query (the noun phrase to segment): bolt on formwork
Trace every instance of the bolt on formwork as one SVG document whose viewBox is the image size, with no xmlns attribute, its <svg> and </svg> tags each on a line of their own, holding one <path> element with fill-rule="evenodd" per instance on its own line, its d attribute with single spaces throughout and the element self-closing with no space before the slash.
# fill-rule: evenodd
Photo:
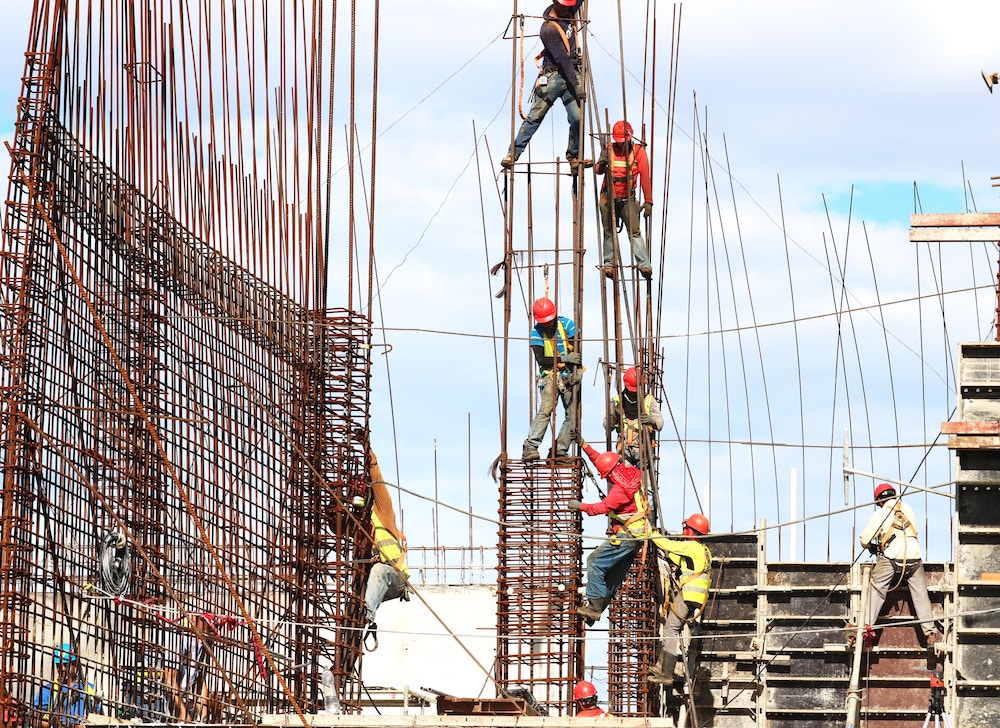
<svg viewBox="0 0 1000 728">
<path fill-rule="evenodd" d="M 525 687 L 551 715 L 568 715 L 572 713 L 574 683 L 582 678 L 584 662 L 583 623 L 575 611 L 580 600 L 582 546 L 581 542 L 582 522 L 579 512 L 567 511 L 568 500 L 580 498 L 583 463 L 580 458 L 560 458 L 527 464 L 519 460 L 507 460 L 501 468 L 499 545 L 498 550 L 497 684 L 504 691 Z"/>
</svg>

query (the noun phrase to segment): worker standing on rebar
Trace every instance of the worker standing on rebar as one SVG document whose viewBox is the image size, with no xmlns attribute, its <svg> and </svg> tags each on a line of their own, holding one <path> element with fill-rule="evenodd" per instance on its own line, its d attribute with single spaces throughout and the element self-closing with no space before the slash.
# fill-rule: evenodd
<svg viewBox="0 0 1000 728">
<path fill-rule="evenodd" d="M 568 456 L 569 447 L 576 438 L 580 384 L 583 372 L 581 352 L 575 350 L 577 331 L 574 321 L 566 317 L 558 316 L 555 304 L 547 296 L 536 300 L 533 305 L 533 316 L 535 324 L 530 333 L 529 344 L 539 368 L 536 380 L 539 391 L 539 409 L 532 422 L 522 450 L 522 461 L 529 462 L 539 459 L 539 447 L 550 423 L 550 418 L 556 407 L 557 399 L 561 399 L 565 410 L 564 419 L 556 438 L 555 458 Z"/>
<path fill-rule="evenodd" d="M 612 533 L 588 557 L 587 564 L 586 603 L 578 608 L 578 613 L 591 625 L 600 619 L 601 615 L 622 584 L 634 559 L 645 540 L 654 533 L 649 518 L 649 507 L 642 485 L 642 474 L 638 469 L 624 464 L 616 451 L 598 452 L 586 442 L 581 442 L 580 446 L 596 467 L 600 478 L 607 479 L 611 485 L 607 496 L 597 503 L 582 503 L 575 499 L 568 502 L 569 509 L 579 510 L 592 516 L 607 514 L 611 522 Z"/>
<path fill-rule="evenodd" d="M 542 64 L 531 95 L 532 106 L 519 129 L 509 153 L 501 160 L 501 166 L 508 170 L 520 156 L 555 101 L 560 98 L 566 110 L 569 129 L 566 157 L 573 171 L 577 170 L 580 147 L 581 106 L 587 97 L 582 72 L 582 58 L 578 45 L 578 32 L 576 16 L 583 4 L 583 0 L 556 0 L 542 13 L 543 20 L 539 34 L 544 49 L 539 58 Z M 584 167 L 592 163 L 588 160 L 583 160 Z"/>
<path fill-rule="evenodd" d="M 42 713 L 41 728 L 79 726 L 89 713 L 102 713 L 101 703 L 94 684 L 89 682 L 80 674 L 77 655 L 70 643 L 65 643 L 54 651 L 53 660 L 55 679 L 43 684 L 34 700 L 34 708 Z"/>
<path fill-rule="evenodd" d="M 922 562 L 922 554 L 912 508 L 897 497 L 895 487 L 887 483 L 879 483 L 874 490 L 874 497 L 877 508 L 860 535 L 860 543 L 878 557 L 872 571 L 865 620 L 866 629 L 875 624 L 889 591 L 905 582 L 908 587 L 916 614 L 928 646 L 942 641 L 942 633 L 938 631 L 934 620 Z"/>
<path fill-rule="evenodd" d="M 364 602 L 365 616 L 369 634 L 376 635 L 377 626 L 375 622 L 376 611 L 384 601 L 398 599 L 409 602 L 409 570 L 405 562 L 406 540 L 401 530 L 397 527 L 391 498 L 374 452 L 369 449 L 369 472 L 374 500 L 371 512 L 372 537 L 374 548 L 373 563 L 367 579 Z"/>
<path fill-rule="evenodd" d="M 599 203 L 603 229 L 602 272 L 611 279 L 617 270 L 616 251 L 617 232 L 620 222 L 624 223 L 630 237 L 634 262 L 640 273 L 649 280 L 652 270 L 649 255 L 641 234 L 639 216 L 640 206 L 635 192 L 637 184 L 641 185 L 644 202 L 641 207 L 644 217 L 648 220 L 652 212 L 652 185 L 647 154 L 643 145 L 634 143 L 632 126 L 626 121 L 620 120 L 614 124 L 611 135 L 611 143 L 604 147 L 594 170 L 597 174 L 606 175 L 602 184 Z M 610 190 L 608 183 L 609 175 L 612 183 Z"/>
<path fill-rule="evenodd" d="M 663 640 L 659 657 L 648 676 L 649 681 L 658 684 L 672 684 L 677 677 L 683 677 L 683 673 L 675 676 L 675 669 L 679 664 L 684 666 L 690 678 L 694 675 L 693 650 L 689 650 L 687 664 L 677 662 L 682 652 L 682 631 L 686 623 L 690 627 L 692 635 L 700 633 L 699 620 L 707 602 L 711 581 L 712 556 L 709 548 L 698 540 L 709 533 L 710 527 L 708 519 L 702 513 L 694 513 L 683 522 L 682 539 L 673 539 L 661 535 L 653 538 L 653 543 L 665 554 L 668 561 L 666 615 Z"/>
<path fill-rule="evenodd" d="M 613 395 L 604 422 L 605 429 L 611 428 L 618 433 L 616 448 L 627 464 L 641 468 L 643 442 L 648 442 L 650 446 L 646 456 L 648 461 L 656 442 L 654 433 L 662 429 L 664 420 L 658 403 L 653 395 L 645 392 L 640 406 L 638 392 L 640 378 L 636 367 L 631 367 L 623 374 L 623 384 L 620 394 Z"/>
</svg>

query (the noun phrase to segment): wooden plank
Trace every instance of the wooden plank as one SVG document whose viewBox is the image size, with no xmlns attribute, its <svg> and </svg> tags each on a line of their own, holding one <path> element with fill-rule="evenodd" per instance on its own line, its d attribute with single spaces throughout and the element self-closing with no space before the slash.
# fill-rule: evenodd
<svg viewBox="0 0 1000 728">
<path fill-rule="evenodd" d="M 941 423 L 941 434 L 969 435 L 1000 435 L 1000 422 L 996 421 L 982 421 L 978 422 L 956 421 L 947 421 Z"/>
<path fill-rule="evenodd" d="M 957 435 L 949 437 L 947 448 L 954 450 L 996 450 L 1000 449 L 1000 437 L 994 436 L 982 436 Z"/>
<path fill-rule="evenodd" d="M 911 227 L 963 227 L 986 226 L 1000 226 L 1000 213 L 934 213 L 930 214 L 911 214 Z"/>
<path fill-rule="evenodd" d="M 981 227 L 910 227 L 909 238 L 911 242 L 995 242 L 1000 241 L 1000 226 L 983 226 Z"/>
</svg>

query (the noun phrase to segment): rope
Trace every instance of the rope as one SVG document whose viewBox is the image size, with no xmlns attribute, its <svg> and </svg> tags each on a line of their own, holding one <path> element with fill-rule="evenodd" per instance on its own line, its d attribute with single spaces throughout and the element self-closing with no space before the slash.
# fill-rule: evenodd
<svg viewBox="0 0 1000 728">
<path fill-rule="evenodd" d="M 100 587 L 106 593 L 118 596 L 125 594 L 128 589 L 131 572 L 131 557 L 127 540 L 124 534 L 116 531 L 109 531 L 102 537 L 99 554 L 100 574 Z"/>
</svg>

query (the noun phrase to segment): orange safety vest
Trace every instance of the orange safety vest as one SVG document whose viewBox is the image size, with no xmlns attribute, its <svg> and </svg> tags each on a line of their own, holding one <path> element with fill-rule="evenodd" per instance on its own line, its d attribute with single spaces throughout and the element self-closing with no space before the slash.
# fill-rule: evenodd
<svg viewBox="0 0 1000 728">
<path fill-rule="evenodd" d="M 636 188 L 638 177 L 638 164 L 635 158 L 634 149 L 630 143 L 627 155 L 622 156 L 615 153 L 613 143 L 609 149 L 610 165 L 610 172 L 614 187 L 614 194 L 616 198 L 623 198 L 631 196 L 632 192 Z"/>
</svg>

